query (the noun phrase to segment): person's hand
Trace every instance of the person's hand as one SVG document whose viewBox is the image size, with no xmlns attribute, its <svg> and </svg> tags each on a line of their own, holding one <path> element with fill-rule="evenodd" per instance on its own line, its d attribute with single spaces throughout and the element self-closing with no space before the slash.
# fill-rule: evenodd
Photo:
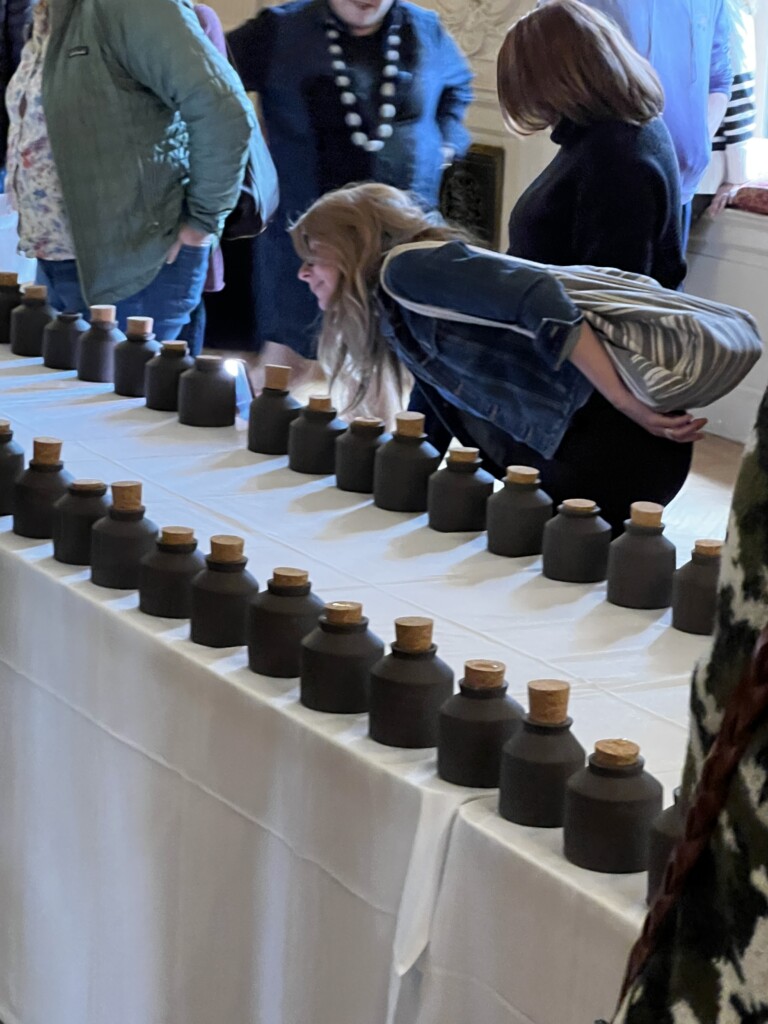
<svg viewBox="0 0 768 1024">
<path fill-rule="evenodd" d="M 687 412 L 670 414 L 659 413 L 641 402 L 626 389 L 620 401 L 614 403 L 617 409 L 652 435 L 681 443 L 694 442 L 700 440 L 703 436 L 702 430 L 709 420 L 705 418 L 695 418 Z"/>
<path fill-rule="evenodd" d="M 212 242 L 213 236 L 209 233 L 204 233 L 186 225 L 182 225 L 179 231 L 176 241 L 169 250 L 166 257 L 166 264 L 174 264 L 182 245 L 194 247 L 203 247 L 208 245 Z"/>
<path fill-rule="evenodd" d="M 735 197 L 740 186 L 726 182 L 721 184 L 714 196 L 710 205 L 707 209 L 708 215 L 714 218 L 726 208 Z"/>
</svg>

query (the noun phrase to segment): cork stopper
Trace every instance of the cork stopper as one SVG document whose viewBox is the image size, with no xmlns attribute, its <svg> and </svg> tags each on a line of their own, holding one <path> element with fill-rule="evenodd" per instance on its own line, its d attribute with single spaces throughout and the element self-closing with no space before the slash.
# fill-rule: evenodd
<svg viewBox="0 0 768 1024">
<path fill-rule="evenodd" d="M 170 546 L 185 545 L 194 543 L 195 539 L 194 529 L 180 526 L 170 526 L 161 528 L 160 541 L 162 544 Z"/>
<path fill-rule="evenodd" d="M 413 616 L 395 619 L 395 625 L 396 641 L 399 647 L 408 652 L 415 653 L 427 651 L 432 646 L 433 620 L 429 618 Z"/>
<path fill-rule="evenodd" d="M 95 479 L 76 479 L 70 486 L 70 491 L 77 493 L 81 493 L 86 494 L 102 492 L 106 491 L 106 484 L 102 481 Z"/>
<path fill-rule="evenodd" d="M 114 323 L 116 320 L 116 307 L 113 305 L 94 305 L 90 307 L 91 322 L 106 323 Z"/>
<path fill-rule="evenodd" d="M 139 511 L 142 507 L 142 483 L 135 481 L 122 481 L 118 482 L 114 482 L 111 486 L 113 506 L 116 510 L 123 511 Z"/>
<path fill-rule="evenodd" d="M 399 436 L 420 438 L 424 432 L 425 417 L 422 413 L 405 411 L 396 415 L 396 432 Z"/>
<path fill-rule="evenodd" d="M 715 558 L 721 555 L 723 544 L 720 540 L 710 539 L 695 540 L 694 549 L 694 553 L 702 556 Z"/>
<path fill-rule="evenodd" d="M 37 300 L 47 300 L 48 290 L 45 285 L 33 284 L 28 284 L 24 286 L 23 293 L 26 298 Z"/>
<path fill-rule="evenodd" d="M 487 689 L 498 688 L 504 684 L 505 664 L 494 660 L 470 660 L 465 663 L 463 685 L 475 689 Z"/>
<path fill-rule="evenodd" d="M 195 357 L 195 364 L 198 368 L 209 369 L 214 369 L 223 363 L 222 357 L 214 355 L 204 354 L 206 355 L 199 355 Z"/>
<path fill-rule="evenodd" d="M 36 463 L 44 465 L 55 465 L 61 461 L 61 457 L 62 441 L 49 437 L 41 437 L 33 439 L 33 459 Z"/>
<path fill-rule="evenodd" d="M 597 505 L 593 500 L 585 499 L 573 498 L 564 500 L 562 503 L 563 508 L 575 514 L 587 514 L 597 511 Z"/>
<path fill-rule="evenodd" d="M 385 425 L 383 420 L 375 417 L 355 417 L 351 422 L 350 426 L 364 430 L 370 430 L 383 429 Z"/>
<path fill-rule="evenodd" d="M 0 419 L 0 434 L 6 434 L 11 431 L 11 421 L 4 419 Z"/>
<path fill-rule="evenodd" d="M 287 366 L 272 364 L 267 364 L 265 367 L 264 386 L 269 389 L 284 391 L 287 390 L 291 374 L 291 368 Z"/>
<path fill-rule="evenodd" d="M 328 395 L 310 395 L 308 401 L 308 409 L 315 411 L 329 412 L 333 411 L 332 398 Z"/>
<path fill-rule="evenodd" d="M 626 767 L 636 764 L 640 753 L 640 748 L 636 743 L 623 739 L 608 739 L 595 742 L 594 763 L 604 767 Z"/>
<path fill-rule="evenodd" d="M 272 579 L 273 584 L 280 587 L 297 588 L 306 586 L 309 582 L 309 575 L 307 571 L 295 568 L 287 567 L 278 567 L 273 570 Z"/>
<path fill-rule="evenodd" d="M 448 462 L 453 464 L 464 463 L 473 463 L 479 460 L 479 448 L 458 446 L 453 448 L 449 449 L 447 456 Z"/>
<path fill-rule="evenodd" d="M 182 340 L 177 340 L 173 341 L 167 341 L 162 343 L 162 349 L 167 352 L 172 353 L 178 353 L 182 355 L 186 355 L 188 350 L 187 342 Z"/>
<path fill-rule="evenodd" d="M 153 334 L 154 322 L 152 317 L 135 316 L 127 317 L 126 328 L 126 333 L 130 336 L 143 336 Z"/>
<path fill-rule="evenodd" d="M 570 686 L 567 682 L 559 680 L 543 679 L 529 682 L 528 687 L 529 711 L 529 719 L 536 723 L 556 725 L 565 721 L 568 716 L 568 706 Z"/>
<path fill-rule="evenodd" d="M 241 561 L 244 553 L 244 540 L 239 537 L 231 535 L 216 535 L 211 537 L 211 559 L 216 562 L 223 563 L 231 563 Z"/>
<path fill-rule="evenodd" d="M 18 274 L 10 272 L 0 272 L 0 286 L 9 287 L 13 287 L 18 286 Z"/>
<path fill-rule="evenodd" d="M 639 501 L 631 504 L 630 509 L 630 514 L 631 522 L 635 525 L 643 527 L 657 527 L 662 526 L 663 506 L 653 502 Z"/>
<path fill-rule="evenodd" d="M 328 622 L 335 624 L 352 624 L 361 622 L 363 607 L 361 603 L 339 601 L 326 604 L 325 609 L 325 615 Z"/>
<path fill-rule="evenodd" d="M 521 484 L 538 484 L 540 481 L 539 471 L 532 467 L 514 465 L 516 466 L 507 466 L 505 481 L 507 482 Z"/>
</svg>

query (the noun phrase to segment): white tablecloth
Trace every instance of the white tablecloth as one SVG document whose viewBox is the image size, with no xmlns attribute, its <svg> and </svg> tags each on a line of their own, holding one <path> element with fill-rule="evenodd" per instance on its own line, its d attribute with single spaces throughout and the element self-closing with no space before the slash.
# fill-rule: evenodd
<svg viewBox="0 0 768 1024">
<path fill-rule="evenodd" d="M 366 736 L 366 717 L 317 715 L 297 703 L 297 682 L 265 679 L 248 672 L 244 649 L 213 651 L 190 644 L 187 625 L 140 615 L 135 594 L 95 588 L 84 572 L 54 562 L 51 545 L 2 532 L 0 536 L 0 935 L 0 1018 L 7 1024 L 252 1024 L 381 1024 L 395 1015 L 401 978 L 407 977 L 396 1019 L 453 1022 L 487 1018 L 441 1004 L 437 965 L 452 963 L 444 945 L 427 952 L 443 867 L 437 918 L 445 940 L 450 904 L 464 891 L 463 925 L 480 955 L 493 918 L 507 940 L 528 943 L 506 880 L 521 877 L 516 861 L 549 849 L 549 837 L 516 837 L 505 822 L 485 822 L 494 840 L 467 835 L 486 802 L 464 804 L 485 795 L 437 780 L 433 752 L 382 748 Z M 316 591 L 327 600 L 361 599 L 375 631 L 390 642 L 396 615 L 431 614 L 441 655 L 458 671 L 467 657 L 499 658 L 507 664 L 510 692 L 523 701 L 528 679 L 555 676 L 571 680 L 576 733 L 587 746 L 600 736 L 627 735 L 641 743 L 650 768 L 670 788 L 679 774 L 684 744 L 688 674 L 707 641 L 671 631 L 667 614 L 631 612 L 604 604 L 604 588 L 558 585 L 539 576 L 540 559 L 506 560 L 487 554 L 483 535 L 434 535 L 424 518 L 377 511 L 367 500 L 337 491 L 329 478 L 297 476 L 281 460 L 245 451 L 244 429 L 195 430 L 109 390 L 7 355 L 0 356 L 0 408 L 29 454 L 33 435 L 64 438 L 63 458 L 75 476 L 143 480 L 147 514 L 159 525 L 193 525 L 205 551 L 214 532 L 244 535 L 250 567 L 262 583 L 278 564 L 309 568 Z M 629 932 L 622 885 L 602 884 L 584 894 L 585 906 L 598 899 L 600 925 L 626 946 Z M 530 921 L 551 948 L 579 959 L 590 952 L 586 922 L 580 946 L 550 913 Z M 493 850 L 500 872 L 486 875 L 488 907 L 470 897 L 478 880 L 461 860 L 477 841 Z M 554 851 L 537 885 L 554 898 L 572 874 Z M 541 1005 L 516 991 L 538 985 L 538 978 L 516 971 L 511 1008 Z M 569 993 L 552 984 L 536 1021 L 552 1021 L 546 1000 L 570 1007 Z M 416 962 L 436 967 L 418 993 Z M 612 996 L 620 972 L 619 955 L 604 981 Z M 685 559 L 693 537 L 673 534 Z M 514 951 L 493 949 L 503 966 Z"/>
</svg>

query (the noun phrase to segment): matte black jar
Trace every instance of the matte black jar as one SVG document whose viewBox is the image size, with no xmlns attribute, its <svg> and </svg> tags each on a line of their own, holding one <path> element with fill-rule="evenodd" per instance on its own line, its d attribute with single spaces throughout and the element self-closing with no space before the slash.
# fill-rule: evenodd
<svg viewBox="0 0 768 1024">
<path fill-rule="evenodd" d="M 118 327 L 116 320 L 116 307 L 112 305 L 95 305 L 90 307 L 90 329 L 80 337 L 77 359 L 77 374 L 79 379 L 90 382 L 111 383 L 114 378 L 114 355 L 117 344 L 125 340 L 125 335 Z"/>
<path fill-rule="evenodd" d="M 423 748 L 437 746 L 438 722 L 440 709 L 453 692 L 454 674 L 450 667 L 437 656 L 437 646 L 432 642 L 433 620 L 420 617 L 406 617 L 395 620 L 396 640 L 391 647 L 391 651 L 372 667 L 370 681 L 369 732 L 372 739 L 388 746 L 407 748 Z"/>
<path fill-rule="evenodd" d="M 584 767 L 586 752 L 571 732 L 572 719 L 568 715 L 569 683 L 557 680 L 535 680 L 528 684 L 529 714 L 524 718 L 521 729 L 504 746 L 501 759 L 499 813 L 504 819 L 523 825 L 549 828 L 560 827 L 563 823 L 566 787 L 569 777 Z"/>
<path fill-rule="evenodd" d="M 161 347 L 153 332 L 154 321 L 151 317 L 134 316 L 127 319 L 125 340 L 118 343 L 115 349 L 114 378 L 115 393 L 128 397 L 145 397 L 145 373 L 148 362 L 159 353 Z"/>
<path fill-rule="evenodd" d="M 606 578 L 609 552 L 611 541 L 611 527 L 599 515 L 600 510 L 594 501 L 582 499 L 567 499 L 558 507 L 558 514 L 547 523 L 544 530 L 542 572 L 545 577 L 555 580 L 568 582 L 587 583 L 602 581 Z"/>
<path fill-rule="evenodd" d="M 142 612 L 152 616 L 183 619 L 190 618 L 192 610 L 192 581 L 205 567 L 205 559 L 197 549 L 197 541 L 191 528 L 170 526 L 162 528 L 155 550 L 149 552 L 142 557 L 139 570 L 139 607 Z"/>
<path fill-rule="evenodd" d="M 160 352 L 147 362 L 145 369 L 145 392 L 147 409 L 177 412 L 179 382 L 182 374 L 194 366 L 194 358 L 188 354 L 188 347 L 186 341 L 171 341 L 162 343 Z"/>
<path fill-rule="evenodd" d="M 674 848 L 683 837 L 685 831 L 686 805 L 682 798 L 682 788 L 677 786 L 673 794 L 673 804 L 661 812 L 651 826 L 649 840 L 648 884 L 647 888 L 646 902 L 650 905 L 661 888 L 668 862 Z"/>
<path fill-rule="evenodd" d="M 349 492 L 368 494 L 373 493 L 374 465 L 377 451 L 392 438 L 385 430 L 385 423 L 381 420 L 376 418 L 356 417 L 350 424 L 349 429 L 336 439 L 335 460 L 336 485 L 338 489 Z"/>
<path fill-rule="evenodd" d="M 354 602 L 335 602 L 326 605 L 316 627 L 301 642 L 300 673 L 300 699 L 302 704 L 315 710 L 339 714 L 350 714 L 368 711 L 371 667 L 384 655 L 384 643 L 368 629 L 368 620 L 362 613 L 362 605 Z"/>
<path fill-rule="evenodd" d="M 553 513 L 553 501 L 540 487 L 540 477 L 537 469 L 524 466 L 509 466 L 507 470 L 503 488 L 489 497 L 486 510 L 488 550 L 492 553 L 507 557 L 520 557 L 537 555 L 542 552 L 544 530 Z"/>
<path fill-rule="evenodd" d="M 338 418 L 330 397 L 326 395 L 314 395 L 309 398 L 307 406 L 301 410 L 299 416 L 290 423 L 288 450 L 289 468 L 296 472 L 306 474 L 326 475 L 333 474 L 335 470 L 335 441 L 347 428 L 346 422 Z"/>
<path fill-rule="evenodd" d="M 486 530 L 486 504 L 493 492 L 493 477 L 481 467 L 478 448 L 456 446 L 448 451 L 446 468 L 433 472 L 428 481 L 428 524 L 431 529 L 440 532 L 474 532 Z"/>
<path fill-rule="evenodd" d="M 0 344 L 10 344 L 10 335 L 11 311 L 21 304 L 22 294 L 18 282 L 18 274 L 9 272 L 0 272 Z"/>
<path fill-rule="evenodd" d="M 24 455 L 22 447 L 14 441 L 10 421 L 6 420 L 0 420 L 0 516 L 6 516 L 12 514 L 14 501 L 15 485 L 24 470 Z"/>
<path fill-rule="evenodd" d="M 524 711 L 518 702 L 507 696 L 507 685 L 504 678 L 505 666 L 501 662 L 481 660 L 465 662 L 465 673 L 459 684 L 460 692 L 448 698 L 440 710 L 438 722 L 437 761 L 438 776 L 449 782 L 466 787 L 493 788 L 498 786 L 502 748 L 520 729 Z"/>
<path fill-rule="evenodd" d="M 43 351 L 43 333 L 46 326 L 53 320 L 55 313 L 48 301 L 47 286 L 27 283 L 23 288 L 21 304 L 12 310 L 10 317 L 10 346 L 13 354 L 28 357 L 40 357 Z"/>
<path fill-rule="evenodd" d="M 65 494 L 72 481 L 72 475 L 64 469 L 60 458 L 62 441 L 52 438 L 36 438 L 33 442 L 33 456 L 27 468 L 16 480 L 13 501 L 13 532 L 21 536 L 43 539 L 53 538 L 56 501 Z"/>
<path fill-rule="evenodd" d="M 603 740 L 596 743 L 594 753 L 589 757 L 587 767 L 573 774 L 567 782 L 564 821 L 564 852 L 566 859 L 579 866 L 590 870 L 609 873 L 627 873 L 645 870 L 648 865 L 650 828 L 662 809 L 662 785 L 644 770 L 644 761 L 636 744 L 626 740 Z"/>
<path fill-rule="evenodd" d="M 714 630 L 716 616 L 718 584 L 721 564 L 722 542 L 715 540 L 696 540 L 690 561 L 674 573 L 672 593 L 672 626 L 677 630 L 700 635 L 710 635 Z"/>
<path fill-rule="evenodd" d="M 140 563 L 143 556 L 153 550 L 159 529 L 151 520 L 145 518 L 145 510 L 142 504 L 142 484 L 134 481 L 125 481 L 111 484 L 113 503 L 109 508 L 106 516 L 94 524 L 91 534 L 91 582 L 101 587 L 125 590 L 134 590 L 138 588 Z"/>
<path fill-rule="evenodd" d="M 260 395 L 253 399 L 250 406 L 248 436 L 248 449 L 256 453 L 272 455 L 285 455 L 288 451 L 289 427 L 301 411 L 301 404 L 289 394 L 288 385 L 291 371 L 289 367 L 269 364 L 265 368 L 264 387 Z"/>
<path fill-rule="evenodd" d="M 199 427 L 222 427 L 234 425 L 236 413 L 236 380 L 226 369 L 225 362 L 221 357 L 209 355 L 200 355 L 195 358 L 195 366 L 181 375 L 178 392 L 178 417 L 181 424 Z"/>
<path fill-rule="evenodd" d="M 244 555 L 244 541 L 239 537 L 227 535 L 218 535 L 211 538 L 211 554 L 205 557 L 206 567 L 193 578 L 191 586 L 192 601 L 190 638 L 194 643 L 214 648 L 242 646 L 246 641 L 248 604 L 250 599 L 258 590 L 258 582 L 245 568 L 248 560 Z"/>
<path fill-rule="evenodd" d="M 441 456 L 428 440 L 424 430 L 424 414 L 413 412 L 402 412 L 396 416 L 397 426 L 392 439 L 377 450 L 374 467 L 374 503 L 378 508 L 405 513 L 420 513 L 427 511 L 429 478 L 439 467 Z"/>
<path fill-rule="evenodd" d="M 74 370 L 77 366 L 78 350 L 81 338 L 89 329 L 89 325 L 80 312 L 59 312 L 55 318 L 46 325 L 43 331 L 42 353 L 44 366 L 58 370 Z"/>
<path fill-rule="evenodd" d="M 639 609 L 661 609 L 669 606 L 672 598 L 672 585 L 676 564 L 675 545 L 661 535 L 664 529 L 662 522 L 663 506 L 650 502 L 636 502 L 631 505 L 630 519 L 625 522 L 625 532 L 611 543 L 609 552 L 607 598 L 610 603 L 623 607 Z"/>
<path fill-rule="evenodd" d="M 56 501 L 53 538 L 54 558 L 61 563 L 83 566 L 89 565 L 91 560 L 92 528 L 94 524 L 108 514 L 109 502 L 106 498 L 107 485 L 100 480 L 75 480 L 70 485 L 67 493 Z"/>
<path fill-rule="evenodd" d="M 324 607 L 323 601 L 312 593 L 308 573 L 300 569 L 281 567 L 274 570 L 272 578 L 268 580 L 267 589 L 251 598 L 248 613 L 247 639 L 250 670 L 269 677 L 290 678 L 299 676 L 301 665 L 301 642 L 316 626 Z"/>
</svg>

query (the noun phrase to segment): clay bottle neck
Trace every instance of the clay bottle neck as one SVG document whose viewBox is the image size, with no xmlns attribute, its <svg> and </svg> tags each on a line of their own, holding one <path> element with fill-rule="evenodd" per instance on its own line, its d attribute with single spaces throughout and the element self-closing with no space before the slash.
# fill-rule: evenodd
<svg viewBox="0 0 768 1024">
<path fill-rule="evenodd" d="M 164 553 L 184 555 L 194 552 L 198 545 L 196 540 L 185 544 L 165 544 L 159 541 L 158 540 L 157 546 L 158 550 Z"/>
<path fill-rule="evenodd" d="M 72 324 L 81 319 L 81 314 L 78 312 L 60 312 L 57 317 L 58 321 L 65 324 Z"/>
<path fill-rule="evenodd" d="M 633 523 L 631 520 L 626 520 L 625 525 L 627 533 L 633 535 L 642 537 L 659 536 L 663 533 L 665 528 L 663 524 L 656 526 L 646 526 Z"/>
<path fill-rule="evenodd" d="M 479 462 L 456 463 L 448 462 L 446 466 L 447 470 L 453 473 L 457 473 L 467 475 L 475 474 L 481 468 Z"/>
<path fill-rule="evenodd" d="M 224 376 L 224 370 L 223 363 L 213 362 L 206 362 L 195 361 L 195 369 L 203 374 Z"/>
<path fill-rule="evenodd" d="M 7 431 L 9 432 L 0 433 L 0 445 L 6 444 L 10 442 L 13 437 L 13 431 Z"/>
<path fill-rule="evenodd" d="M 47 299 L 33 298 L 29 297 L 25 297 L 22 301 L 24 306 L 31 308 L 39 308 L 47 305 Z"/>
<path fill-rule="evenodd" d="M 172 360 L 176 360 L 184 358 L 188 353 L 176 350 L 172 350 L 162 349 L 160 353 L 161 357 L 165 359 Z"/>
<path fill-rule="evenodd" d="M 90 326 L 91 331 L 106 333 L 109 333 L 117 328 L 117 321 L 110 322 L 108 321 L 93 321 Z"/>
<path fill-rule="evenodd" d="M 209 554 L 205 558 L 208 569 L 216 572 L 229 573 L 238 573 L 244 570 L 248 559 L 244 557 L 236 561 L 222 562 L 214 560 Z"/>
<path fill-rule="evenodd" d="M 382 425 L 371 427 L 352 423 L 350 426 L 350 433 L 362 440 L 371 440 L 381 436 L 384 432 L 384 426 Z"/>
<path fill-rule="evenodd" d="M 504 480 L 504 487 L 514 493 L 519 492 L 527 492 L 529 493 L 539 491 L 540 483 L 524 483 L 508 480 Z"/>
<path fill-rule="evenodd" d="M 568 508 L 564 508 L 559 511 L 559 515 L 571 521 L 588 520 L 597 518 L 599 511 L 598 509 L 587 511 L 576 511 Z"/>
<path fill-rule="evenodd" d="M 436 655 L 437 647 L 433 642 L 427 650 L 416 652 L 406 651 L 395 642 L 391 644 L 391 652 L 394 657 L 406 660 L 416 661 L 423 660 L 432 660 Z"/>
<path fill-rule="evenodd" d="M 459 689 L 462 696 L 471 699 L 479 700 L 504 698 L 507 690 L 507 683 L 497 687 L 487 687 L 483 688 L 469 687 L 460 682 Z"/>
<path fill-rule="evenodd" d="M 113 506 L 109 507 L 109 517 L 116 521 L 129 522 L 139 521 L 144 518 L 145 510 L 143 506 L 137 509 L 128 510 L 118 509 Z"/>
<path fill-rule="evenodd" d="M 294 586 L 283 586 L 276 584 L 271 580 L 268 580 L 267 585 L 269 592 L 277 596 L 294 597 L 305 596 L 310 593 L 311 587 L 310 583 Z"/>
<path fill-rule="evenodd" d="M 588 760 L 589 770 L 595 774 L 600 776 L 612 778 L 627 778 L 637 776 L 643 772 L 644 766 L 644 758 L 638 757 L 637 761 L 631 765 L 610 767 L 595 762 L 595 754 L 591 754 Z"/>
<path fill-rule="evenodd" d="M 41 473 L 55 473 L 61 471 L 63 468 L 63 461 L 52 463 L 41 463 L 33 459 L 31 459 L 29 463 L 29 469 Z"/>
<path fill-rule="evenodd" d="M 80 499 L 90 499 L 103 497 L 106 493 L 107 489 L 106 486 L 102 488 L 96 488 L 88 490 L 85 490 L 69 487 L 69 493 L 73 498 Z"/>
<path fill-rule="evenodd" d="M 329 622 L 325 616 L 321 615 L 318 621 L 320 628 L 325 632 L 332 634 L 352 634 L 365 632 L 368 626 L 369 620 L 365 615 L 358 622 L 348 623 L 335 623 Z"/>
<path fill-rule="evenodd" d="M 572 718 L 568 717 L 563 721 L 559 723 L 544 723 L 532 721 L 529 715 L 526 715 L 523 721 L 525 731 L 535 734 L 542 735 L 551 735 L 563 733 L 569 731 L 572 725 Z"/>
<path fill-rule="evenodd" d="M 698 552 L 694 551 L 691 556 L 691 561 L 695 564 L 713 568 L 719 571 L 721 563 L 721 555 L 714 556 L 704 555 Z"/>
<path fill-rule="evenodd" d="M 413 447 L 417 447 L 423 444 L 427 439 L 427 435 L 423 434 L 416 437 L 395 433 L 393 436 L 393 440 L 399 444 Z"/>
<path fill-rule="evenodd" d="M 155 339 L 155 335 L 152 331 L 147 333 L 135 333 L 127 334 L 126 339 L 128 341 L 141 344 Z"/>
<path fill-rule="evenodd" d="M 336 414 L 335 410 L 320 410 L 305 408 L 303 415 L 307 421 L 318 424 L 328 424 L 335 418 Z"/>
<path fill-rule="evenodd" d="M 290 392 L 286 389 L 281 389 L 268 387 L 264 386 L 262 393 L 268 396 L 273 397 L 286 397 Z"/>
</svg>

